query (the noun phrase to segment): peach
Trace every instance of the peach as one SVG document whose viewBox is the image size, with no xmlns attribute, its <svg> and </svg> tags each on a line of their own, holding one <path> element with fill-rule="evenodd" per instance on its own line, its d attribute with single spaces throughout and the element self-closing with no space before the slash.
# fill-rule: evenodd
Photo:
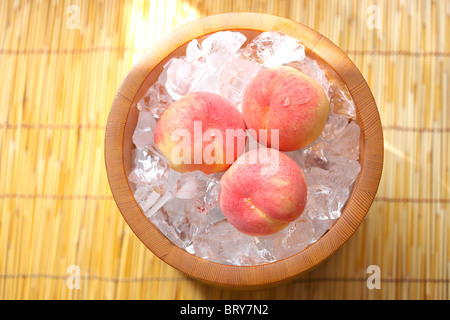
<svg viewBox="0 0 450 320">
<path fill-rule="evenodd" d="M 318 83 L 300 71 L 291 67 L 283 66 L 263 70 L 250 82 L 245 92 L 242 104 L 243 116 L 248 129 L 254 129 L 249 131 L 261 144 L 284 151 L 293 151 L 306 147 L 319 137 L 327 121 L 329 113 L 329 104 L 327 96 Z M 271 134 L 273 129 L 278 129 L 279 141 L 275 141 L 279 146 L 273 145 Z M 260 136 L 260 129 L 267 129 L 267 137 Z"/>
<path fill-rule="evenodd" d="M 254 236 L 261 236 L 275 233 L 283 229 L 291 222 L 299 218 L 305 208 L 307 197 L 307 187 L 302 170 L 298 164 L 288 156 L 275 149 L 267 148 L 262 148 L 249 151 L 239 157 L 236 161 L 221 178 L 221 189 L 219 197 L 219 202 L 221 210 L 230 223 L 243 233 Z"/>
<path fill-rule="evenodd" d="M 169 106 L 158 121 L 155 130 L 155 143 L 168 159 L 171 168 L 182 173 L 200 170 L 207 174 L 224 171 L 244 152 L 246 135 L 245 123 L 238 109 L 227 100 L 216 94 L 205 92 L 194 92 L 183 97 Z"/>
</svg>

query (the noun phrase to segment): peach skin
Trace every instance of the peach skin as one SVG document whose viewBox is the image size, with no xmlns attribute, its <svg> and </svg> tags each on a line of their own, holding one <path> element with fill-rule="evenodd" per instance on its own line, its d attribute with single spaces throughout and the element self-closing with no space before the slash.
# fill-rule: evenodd
<svg viewBox="0 0 450 320">
<path fill-rule="evenodd" d="M 244 95 L 242 106 L 242 114 L 248 129 L 254 129 L 249 131 L 261 144 L 284 151 L 293 151 L 306 147 L 319 137 L 327 121 L 329 113 L 329 101 L 323 89 L 314 80 L 298 70 L 291 67 L 281 66 L 261 71 L 249 84 Z M 279 130 L 279 141 L 278 146 L 272 145 L 271 132 L 274 128 Z M 267 129 L 267 136 L 261 137 L 260 130 Z"/>
<path fill-rule="evenodd" d="M 230 223 L 243 233 L 253 236 L 262 236 L 275 233 L 283 229 L 291 222 L 299 218 L 305 208 L 307 197 L 307 188 L 302 169 L 288 156 L 275 149 L 267 148 L 261 148 L 252 150 L 240 156 L 225 174 L 221 177 L 221 189 L 219 197 L 219 203 L 223 213 Z"/>
<path fill-rule="evenodd" d="M 184 173 L 199 170 L 207 174 L 224 171 L 244 152 L 246 135 L 245 123 L 237 108 L 224 98 L 216 94 L 205 92 L 194 92 L 183 97 L 169 106 L 158 121 L 155 130 L 155 143 L 168 159 L 171 167 L 175 170 Z"/>
</svg>

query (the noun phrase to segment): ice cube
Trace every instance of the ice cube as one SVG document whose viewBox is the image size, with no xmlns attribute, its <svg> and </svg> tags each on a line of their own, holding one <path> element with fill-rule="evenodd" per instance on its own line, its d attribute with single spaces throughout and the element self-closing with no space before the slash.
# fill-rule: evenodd
<svg viewBox="0 0 450 320">
<path fill-rule="evenodd" d="M 200 171 L 184 173 L 174 186 L 173 191 L 174 196 L 181 199 L 190 199 L 197 210 L 202 213 L 206 214 L 217 205 L 220 188 L 220 184 L 219 180 L 212 176 L 207 175 Z"/>
<path fill-rule="evenodd" d="M 358 161 L 356 160 L 349 159 L 344 156 L 332 153 L 331 151 L 327 151 L 327 157 L 330 162 L 330 168 L 327 185 L 331 187 L 338 188 L 343 188 L 351 186 L 354 182 L 359 174 L 361 167 Z"/>
<path fill-rule="evenodd" d="M 208 220 L 208 224 L 212 224 L 226 219 L 222 212 L 220 208 L 220 206 L 216 205 L 214 208 L 209 211 L 207 216 Z"/>
<path fill-rule="evenodd" d="M 330 142 L 333 140 L 345 129 L 349 122 L 349 120 L 346 116 L 334 114 L 333 112 L 330 112 L 329 115 L 327 122 L 321 134 L 320 138 L 328 142 Z"/>
<path fill-rule="evenodd" d="M 330 218 L 328 206 L 331 196 L 332 189 L 319 185 L 308 185 L 308 198 L 306 207 L 300 218 L 283 230 L 274 236 L 274 255 L 279 259 L 286 258 L 301 251 L 314 243 L 330 229 L 334 222 L 334 218 Z"/>
<path fill-rule="evenodd" d="M 145 146 L 142 150 L 136 149 L 133 150 L 134 166 L 128 178 L 132 182 L 137 184 L 146 186 L 161 194 L 165 194 L 165 186 L 169 177 L 169 166 L 168 161 L 164 155 L 159 150 L 155 145 L 151 145 L 149 146 Z"/>
<path fill-rule="evenodd" d="M 280 32 L 271 31 L 267 31 L 258 36 L 247 46 L 242 54 L 243 58 L 260 63 L 269 68 L 289 63 L 295 61 L 300 61 L 304 59 L 305 55 L 305 49 L 303 44 L 299 41 Z"/>
<path fill-rule="evenodd" d="M 338 95 L 336 95 L 331 99 L 330 104 L 331 111 L 336 114 L 343 115 L 350 119 L 356 120 L 356 109 L 353 101 L 346 100 L 341 94 Z"/>
<path fill-rule="evenodd" d="M 286 258 L 300 252 L 310 245 L 312 240 L 314 236 L 314 226 L 311 220 L 305 218 L 301 218 L 291 224 L 286 228 L 274 235 L 273 246 L 273 254 L 278 260 Z"/>
<path fill-rule="evenodd" d="M 359 160 L 359 148 L 360 132 L 360 127 L 356 123 L 352 121 L 340 131 L 339 135 L 335 138 L 331 144 L 331 148 L 337 153 L 344 156 L 348 159 L 353 160 Z"/>
<path fill-rule="evenodd" d="M 171 225 L 172 221 L 169 218 L 166 212 L 162 210 L 157 210 L 150 218 L 150 220 L 157 229 L 170 241 L 175 245 L 181 248 L 185 248 L 185 243 L 180 237 L 175 227 Z"/>
<path fill-rule="evenodd" d="M 330 103 L 330 107 L 332 112 L 339 115 L 343 115 L 352 120 L 356 120 L 356 108 L 352 98 L 348 89 L 344 82 L 340 80 L 333 79 L 330 83 L 329 93 Z"/>
<path fill-rule="evenodd" d="M 332 225 L 332 218 L 330 217 L 329 206 L 330 203 L 333 202 L 334 196 L 333 189 L 322 185 L 308 185 L 308 201 L 304 213 L 313 223 L 314 227 L 314 235 L 311 239 L 311 241 L 315 241 L 321 237 Z M 333 217 L 333 219 L 339 217 L 340 213 L 340 207 Z"/>
<path fill-rule="evenodd" d="M 202 79 L 200 81 L 192 90 L 192 92 L 199 91 L 214 93 L 215 94 L 220 95 L 219 82 L 219 78 L 221 73 L 220 70 L 219 71 L 210 73 L 207 75 Z"/>
<path fill-rule="evenodd" d="M 184 199 L 193 199 L 195 196 L 198 190 L 198 186 L 195 175 L 191 173 L 187 173 L 183 175 L 180 178 L 177 182 L 175 186 L 174 185 L 173 193 L 177 198 Z"/>
<path fill-rule="evenodd" d="M 172 192 L 179 179 L 180 179 L 183 174 L 170 168 L 169 173 L 169 177 L 166 185 L 167 189 L 168 190 Z"/>
<path fill-rule="evenodd" d="M 201 44 L 202 54 L 208 66 L 208 70 L 212 73 L 218 68 L 223 66 L 241 47 L 245 43 L 246 39 L 244 35 L 239 32 L 225 31 L 221 31 L 213 34 L 207 37 Z"/>
<path fill-rule="evenodd" d="M 148 214 L 150 210 L 157 201 L 161 196 L 160 194 L 147 187 L 143 186 L 141 186 L 136 189 L 134 196 L 137 202 L 140 206 L 146 216 L 150 216 Z"/>
<path fill-rule="evenodd" d="M 257 74 L 260 71 L 264 68 L 261 64 L 236 56 L 235 56 L 226 63 L 220 76 L 220 90 L 221 94 L 238 108 L 241 113 L 242 111 L 242 100 L 246 89 L 249 83 Z"/>
<path fill-rule="evenodd" d="M 206 67 L 202 64 L 196 64 L 189 62 L 184 58 L 175 58 L 170 60 L 168 64 L 164 67 L 167 68 L 166 74 L 167 78 L 166 83 L 165 83 L 167 91 L 171 97 L 175 100 L 179 99 L 185 95 L 191 92 L 204 77 L 208 76 L 208 71 Z"/>
<path fill-rule="evenodd" d="M 308 188 L 308 198 L 306 214 L 312 219 L 316 219 L 323 220 L 329 219 L 328 212 L 327 204 L 330 193 L 330 188 L 319 185 L 309 185 Z"/>
<path fill-rule="evenodd" d="M 328 144 L 325 142 L 319 142 L 309 147 L 302 150 L 302 157 L 303 163 L 305 168 L 318 167 L 328 171 L 329 167 L 329 163 L 324 153 L 324 149 Z"/>
<path fill-rule="evenodd" d="M 322 185 L 310 185 L 308 188 L 308 203 L 305 212 L 314 223 L 316 236 L 313 238 L 317 239 L 331 227 L 336 219 L 340 217 L 344 205 L 347 202 L 350 190 L 349 186 L 335 188 L 331 187 L 326 187 Z"/>
<path fill-rule="evenodd" d="M 172 196 L 169 200 L 164 203 L 161 209 L 156 212 L 154 216 L 150 219 L 168 239 L 182 248 L 188 247 L 196 237 L 199 232 L 207 225 L 207 217 L 196 210 L 190 201 L 181 199 Z"/>
<path fill-rule="evenodd" d="M 343 208 L 346 203 L 347 203 L 351 189 L 352 184 L 351 184 L 346 188 L 336 188 L 330 189 L 330 194 L 328 198 L 328 204 L 327 202 L 328 210 L 328 214 L 331 220 L 335 220 L 340 217 Z"/>
<path fill-rule="evenodd" d="M 137 125 L 132 138 L 133 142 L 138 149 L 141 150 L 146 146 L 154 144 L 154 131 L 156 126 L 156 122 L 154 117 L 151 112 L 141 111 L 140 110 Z"/>
<path fill-rule="evenodd" d="M 325 170 L 321 168 L 317 167 L 311 167 L 310 169 L 306 170 L 304 170 L 305 174 L 305 178 L 307 185 L 316 184 L 326 186 L 328 186 L 330 182 L 329 175 L 330 177 L 330 172 L 329 170 Z"/>
<path fill-rule="evenodd" d="M 197 39 L 195 39 L 188 43 L 188 45 L 186 51 L 186 60 L 191 63 L 196 64 L 202 64 L 206 62 L 206 60 L 203 55 L 202 48 Z"/>
<path fill-rule="evenodd" d="M 228 60 L 232 58 L 246 40 L 245 36 L 238 32 L 222 31 L 211 35 L 204 40 L 201 45 L 195 39 L 188 44 L 186 60 L 194 64 L 199 66 L 207 72 L 198 83 L 193 84 L 191 91 L 203 91 L 217 94 L 221 94 L 220 90 L 219 79 L 222 72 Z"/>
<path fill-rule="evenodd" d="M 273 262 L 275 259 L 265 244 L 256 237 L 252 237 L 241 233 L 226 220 L 221 220 L 200 232 L 192 244 L 190 250 L 200 257 L 206 259 L 219 263 L 244 266 Z"/>
<path fill-rule="evenodd" d="M 164 204 L 172 198 L 173 198 L 172 194 L 169 192 L 167 192 L 160 196 L 153 206 L 146 212 L 146 216 L 149 218 L 152 218 L 164 205 Z"/>
<path fill-rule="evenodd" d="M 289 65 L 297 69 L 298 69 L 308 76 L 314 80 L 322 87 L 324 91 L 327 95 L 330 87 L 330 83 L 323 68 L 320 67 L 316 60 L 310 57 L 305 56 L 303 60 L 291 64 Z"/>
<path fill-rule="evenodd" d="M 303 158 L 303 155 L 304 149 L 302 149 L 298 150 L 289 152 L 283 152 L 287 155 L 297 163 L 302 169 L 306 168 L 305 165 Z"/>
<path fill-rule="evenodd" d="M 173 100 L 167 91 L 165 86 L 161 83 L 157 82 L 151 86 L 148 91 L 146 95 L 139 101 L 137 106 L 139 110 L 149 112 L 156 118 L 160 118 L 169 105 L 173 103 Z"/>
<path fill-rule="evenodd" d="M 330 154 L 330 150 L 325 150 L 325 154 L 330 166 L 330 170 L 324 170 L 318 167 L 313 167 L 308 170 L 305 170 L 305 178 L 308 185 L 317 184 L 324 187 L 335 188 L 347 188 L 354 182 L 360 171 L 360 166 L 358 161 L 348 159 L 343 156 L 336 154 Z"/>
</svg>

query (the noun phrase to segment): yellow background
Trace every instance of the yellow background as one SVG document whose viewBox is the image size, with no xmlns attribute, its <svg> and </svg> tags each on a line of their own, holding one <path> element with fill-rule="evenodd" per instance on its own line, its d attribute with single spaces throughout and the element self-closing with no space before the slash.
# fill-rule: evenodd
<svg viewBox="0 0 450 320">
<path fill-rule="evenodd" d="M 0 299 L 343 299 L 450 299 L 450 250 L 449 245 L 450 168 L 449 134 L 450 0 L 425 1 L 329 0 L 228 1 L 206 0 L 49 1 L 1 0 L 0 8 Z M 174 28 L 206 15 L 237 11 L 264 12 L 293 19 L 317 30 L 342 48 L 358 66 L 368 82 L 376 99 L 384 128 L 385 146 L 385 166 L 378 194 L 365 220 L 353 237 L 337 252 L 321 265 L 292 283 L 270 289 L 254 291 L 223 290 L 205 285 L 186 277 L 161 261 L 144 247 L 122 219 L 110 192 L 104 166 L 103 144 L 106 120 L 116 91 L 134 63 L 146 50 Z M 377 265 L 381 273 L 381 289 L 369 290 L 366 284 L 368 278 L 367 267 Z M 73 271 L 71 265 L 78 266 L 81 276 L 80 289 L 70 289 L 67 284 Z M 77 7 L 80 20 L 74 20 Z"/>
</svg>

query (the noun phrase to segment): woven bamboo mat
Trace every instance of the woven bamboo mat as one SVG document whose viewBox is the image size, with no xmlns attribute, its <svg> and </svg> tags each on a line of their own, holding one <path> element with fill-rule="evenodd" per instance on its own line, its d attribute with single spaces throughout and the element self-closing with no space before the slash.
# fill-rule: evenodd
<svg viewBox="0 0 450 320">
<path fill-rule="evenodd" d="M 180 1 L 69 1 L 5 1 L 0 3 L 0 299 L 450 299 L 450 293 L 450 140 L 449 70 L 450 66 L 450 1 L 372 1 L 350 0 L 304 1 L 271 0 L 235 1 L 200 0 Z M 385 166 L 378 194 L 365 220 L 354 236 L 337 252 L 321 265 L 294 282 L 271 289 L 256 291 L 236 291 L 213 288 L 186 277 L 161 261 L 144 247 L 123 220 L 109 191 L 103 157 L 104 128 L 114 95 L 133 63 L 156 41 L 175 28 L 202 16 L 233 11 L 263 12 L 290 18 L 316 29 L 346 51 L 360 69 L 373 91 L 382 118 L 385 140 Z M 368 289 L 368 266 L 377 266 L 380 272 L 381 289 Z M 72 275 L 80 274 L 79 290 L 73 287 Z"/>
</svg>

